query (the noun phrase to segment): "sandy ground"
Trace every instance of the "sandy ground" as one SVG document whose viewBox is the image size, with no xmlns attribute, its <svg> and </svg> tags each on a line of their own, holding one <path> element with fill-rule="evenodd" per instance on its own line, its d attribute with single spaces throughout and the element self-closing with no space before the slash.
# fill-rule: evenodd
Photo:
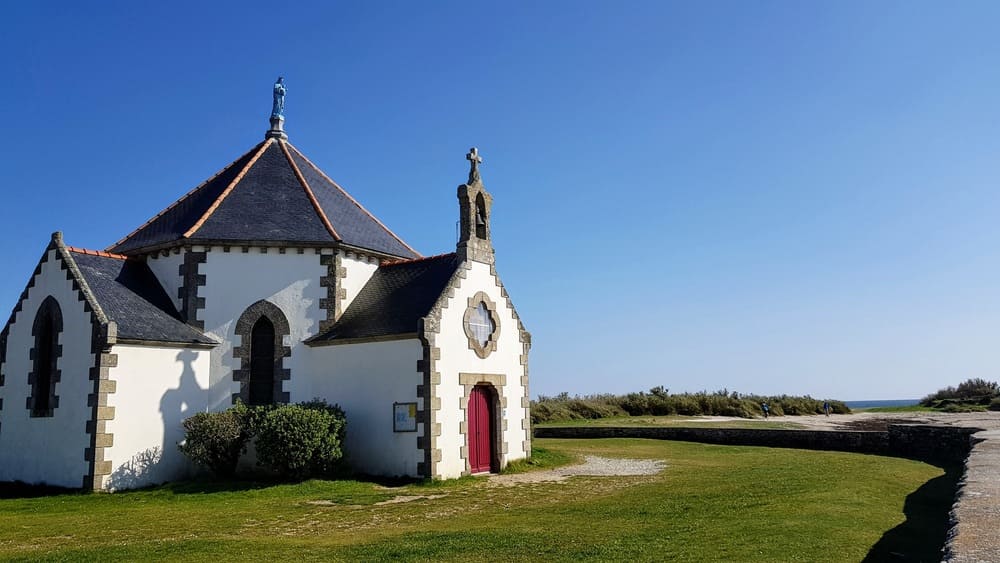
<svg viewBox="0 0 1000 563">
<path fill-rule="evenodd" d="M 550 470 L 537 471 L 515 474 L 494 474 L 489 476 L 489 486 L 512 486 L 527 483 L 554 482 L 564 481 L 572 476 L 631 476 L 654 475 L 662 470 L 666 466 L 665 462 L 658 460 L 628 459 L 607 458 L 595 456 L 585 456 L 584 463 Z"/>
<path fill-rule="evenodd" d="M 888 424 L 900 423 L 921 424 L 938 424 L 954 426 L 979 427 L 985 429 L 1000 429 L 1000 412 L 974 413 L 931 413 L 921 412 L 879 413 L 860 412 L 849 415 L 825 415 L 771 417 L 771 421 L 796 423 L 815 430 L 884 430 Z M 691 421 L 710 422 L 734 421 L 745 423 L 764 422 L 763 418 L 749 419 L 715 416 L 693 417 Z"/>
</svg>

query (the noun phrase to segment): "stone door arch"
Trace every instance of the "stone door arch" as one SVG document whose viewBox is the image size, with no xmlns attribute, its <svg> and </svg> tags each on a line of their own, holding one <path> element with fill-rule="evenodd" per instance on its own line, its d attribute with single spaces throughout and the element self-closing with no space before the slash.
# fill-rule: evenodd
<svg viewBox="0 0 1000 563">
<path fill-rule="evenodd" d="M 507 421 L 504 413 L 507 403 L 504 393 L 506 382 L 506 376 L 501 374 L 481 374 L 459 373 L 459 382 L 463 389 L 463 396 L 460 401 L 460 406 L 463 416 L 459 425 L 463 441 L 460 454 L 465 462 L 465 474 L 487 470 L 495 472 L 502 469 L 504 456 L 508 453 L 508 446 L 504 439 L 507 428 Z M 489 421 L 489 467 L 485 470 L 483 464 L 474 469 L 473 464 L 474 459 L 472 449 L 476 443 L 474 433 L 477 429 L 472 426 L 472 418 L 476 414 L 471 410 L 475 394 L 480 394 L 487 402 Z"/>
</svg>

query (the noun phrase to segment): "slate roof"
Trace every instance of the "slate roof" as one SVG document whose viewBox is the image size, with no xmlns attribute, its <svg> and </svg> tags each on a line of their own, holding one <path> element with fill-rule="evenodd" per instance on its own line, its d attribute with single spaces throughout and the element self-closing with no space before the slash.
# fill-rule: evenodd
<svg viewBox="0 0 1000 563">
<path fill-rule="evenodd" d="M 401 240 L 287 141 L 270 138 L 255 147 L 110 248 L 112 253 L 133 254 L 178 243 L 219 242 L 269 242 L 323 244 L 341 243 L 395 257 L 416 258 L 420 255 Z"/>
<path fill-rule="evenodd" d="M 67 247 L 72 257 L 101 308 L 110 320 L 118 324 L 118 339 L 186 344 L 214 345 L 218 343 L 196 329 L 182 322 L 179 314 L 153 273 L 143 261 L 105 253 Z"/>
<path fill-rule="evenodd" d="M 383 264 L 375 272 L 341 317 L 329 331 L 312 338 L 307 342 L 317 344 L 359 338 L 365 338 L 413 333 L 417 332 L 419 319 L 426 316 L 446 287 L 457 268 L 459 261 L 455 253 L 426 258 Z"/>
</svg>

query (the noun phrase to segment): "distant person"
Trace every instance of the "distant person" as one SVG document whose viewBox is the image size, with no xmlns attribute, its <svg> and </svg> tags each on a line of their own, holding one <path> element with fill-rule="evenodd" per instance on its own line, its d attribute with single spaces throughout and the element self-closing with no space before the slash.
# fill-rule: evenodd
<svg viewBox="0 0 1000 563">
<path fill-rule="evenodd" d="M 763 415 L 766 420 L 769 416 L 769 406 L 766 401 L 761 403 L 761 407 L 763 414 Z"/>
<path fill-rule="evenodd" d="M 824 412 L 827 417 L 829 417 L 831 408 L 829 401 L 825 401 L 823 407 Z"/>
</svg>

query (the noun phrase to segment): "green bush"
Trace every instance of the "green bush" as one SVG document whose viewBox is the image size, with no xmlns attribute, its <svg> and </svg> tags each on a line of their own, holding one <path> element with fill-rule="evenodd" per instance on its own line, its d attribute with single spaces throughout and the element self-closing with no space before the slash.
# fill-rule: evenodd
<svg viewBox="0 0 1000 563">
<path fill-rule="evenodd" d="M 343 441 L 346 427 L 343 411 L 337 406 L 316 400 L 296 405 L 282 405 L 269 409 L 260 420 L 257 430 L 256 449 L 259 463 L 283 477 L 293 479 L 301 479 L 329 474 L 335 470 L 343 456 Z"/>
<path fill-rule="evenodd" d="M 246 446 L 253 434 L 251 420 L 253 411 L 239 402 L 236 406 L 223 412 L 199 413 L 183 421 L 182 425 L 185 431 L 185 440 L 177 446 L 181 452 L 195 463 L 207 468 L 219 477 L 228 477 L 234 474 L 240 457 L 246 450 Z"/>
<path fill-rule="evenodd" d="M 948 387 L 941 389 L 936 392 L 921 399 L 920 405 L 935 408 L 946 408 L 950 405 L 958 403 L 969 404 L 988 405 L 995 398 L 1000 398 L 1000 384 L 979 378 L 972 378 L 961 383 L 956 387 Z"/>
<path fill-rule="evenodd" d="M 680 415 L 691 416 L 703 414 L 701 406 L 695 397 L 686 394 L 671 397 L 675 412 Z"/>
<path fill-rule="evenodd" d="M 623 397 L 620 403 L 621 408 L 627 412 L 631 416 L 637 416 L 642 415 L 651 411 L 651 401 L 649 396 L 644 393 L 629 393 Z"/>
<path fill-rule="evenodd" d="M 988 407 L 989 411 L 1000 411 L 1000 397 L 998 397 L 993 399 Z"/>
<path fill-rule="evenodd" d="M 768 402 L 771 416 L 823 414 L 823 401 L 809 397 L 781 396 L 775 397 L 744 395 L 724 389 L 713 393 L 709 392 L 672 394 L 662 386 L 657 386 L 646 392 L 629 393 L 625 395 L 612 395 L 608 394 L 581 396 L 571 396 L 565 392 L 555 396 L 541 396 L 531 404 L 531 419 L 533 424 L 560 421 L 627 416 L 660 416 L 664 415 L 709 416 L 715 415 L 749 418 L 762 416 L 761 402 Z M 839 414 L 847 414 L 851 412 L 844 402 L 830 400 L 831 412 Z"/>
<path fill-rule="evenodd" d="M 618 405 L 619 397 L 611 395 L 594 395 L 583 397 L 570 397 L 567 392 L 553 397 L 543 396 L 533 403 L 531 411 L 531 420 L 533 424 L 559 420 L 570 420 L 593 419 L 624 416 L 628 416 L 630 413 Z"/>
</svg>

